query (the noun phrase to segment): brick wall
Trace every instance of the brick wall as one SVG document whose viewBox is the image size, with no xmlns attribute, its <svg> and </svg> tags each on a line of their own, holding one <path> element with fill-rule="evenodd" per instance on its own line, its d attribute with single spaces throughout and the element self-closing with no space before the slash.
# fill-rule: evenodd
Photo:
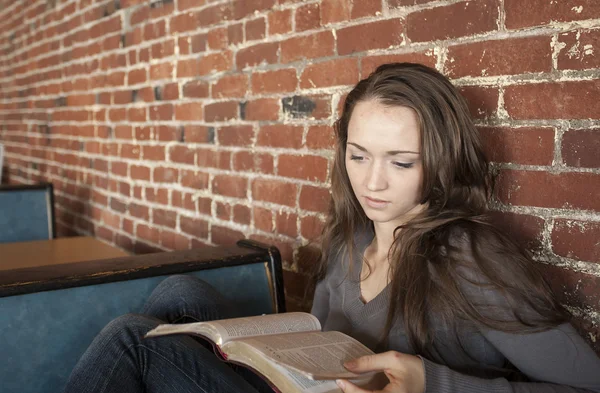
<svg viewBox="0 0 600 393">
<path fill-rule="evenodd" d="M 501 222 L 517 233 L 531 248 L 562 302 L 570 308 L 587 339 L 600 349 L 600 173 L 600 3 L 596 0 L 353 0 L 220 0 L 109 0 L 0 0 L 0 140 L 7 146 L 6 179 L 13 184 L 49 180 L 55 184 L 59 234 L 91 234 L 134 252 L 195 247 L 205 244 L 228 244 L 245 236 L 278 245 L 285 259 L 287 292 L 291 307 L 300 307 L 306 269 L 303 246 L 319 234 L 327 201 L 333 142 L 330 128 L 350 87 L 382 61 L 414 61 L 433 66 L 453 79 L 470 103 L 499 179 L 494 207 Z"/>
</svg>

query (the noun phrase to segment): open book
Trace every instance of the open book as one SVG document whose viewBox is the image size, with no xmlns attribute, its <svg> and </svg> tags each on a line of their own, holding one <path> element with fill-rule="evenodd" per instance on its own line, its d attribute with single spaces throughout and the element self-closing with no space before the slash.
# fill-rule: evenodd
<svg viewBox="0 0 600 393">
<path fill-rule="evenodd" d="M 311 314 L 299 312 L 183 324 L 167 324 L 161 325 L 147 333 L 146 338 L 174 334 L 189 334 L 202 337 L 213 343 L 216 352 L 223 360 L 245 366 L 253 370 L 267 380 L 275 390 L 284 393 L 316 393 L 341 392 L 334 380 L 340 378 L 349 379 L 360 385 L 366 385 L 373 375 L 358 375 L 350 372 L 343 367 L 343 362 L 374 353 L 355 339 L 336 331 L 322 332 L 318 319 Z"/>
</svg>

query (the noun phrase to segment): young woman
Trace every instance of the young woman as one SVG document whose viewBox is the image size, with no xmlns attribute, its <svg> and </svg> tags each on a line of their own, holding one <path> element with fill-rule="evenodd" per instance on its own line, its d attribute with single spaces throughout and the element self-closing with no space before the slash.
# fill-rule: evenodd
<svg viewBox="0 0 600 393">
<path fill-rule="evenodd" d="M 488 222 L 485 215 L 491 181 L 479 138 L 464 102 L 450 82 L 435 70 L 416 64 L 390 64 L 381 66 L 348 94 L 336 130 L 338 142 L 332 176 L 332 201 L 325 229 L 312 312 L 327 330 L 341 330 L 375 350 L 379 354 L 359 359 L 345 366 L 355 372 L 381 370 L 387 377 L 381 388 L 387 392 L 600 392 L 600 359 L 567 322 L 567 314 L 555 300 L 526 253 Z M 233 369 L 220 361 L 197 341 L 186 336 L 170 336 L 141 341 L 143 334 L 159 323 L 232 317 L 236 314 L 215 290 L 198 280 L 179 276 L 167 280 L 155 290 L 143 312 L 159 318 L 129 315 L 116 320 L 101 332 L 74 370 L 66 392 L 253 392 L 270 390 L 244 369 Z M 337 382 L 346 393 L 365 392 L 346 380 Z"/>
</svg>

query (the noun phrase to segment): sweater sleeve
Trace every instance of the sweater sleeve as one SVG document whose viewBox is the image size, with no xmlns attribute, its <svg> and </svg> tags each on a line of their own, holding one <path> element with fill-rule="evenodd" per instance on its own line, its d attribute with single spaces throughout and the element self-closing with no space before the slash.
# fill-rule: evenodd
<svg viewBox="0 0 600 393">
<path fill-rule="evenodd" d="M 499 393 L 563 393 L 600 392 L 600 359 L 570 324 L 564 324 L 556 328 L 544 332 L 523 334 L 514 334 L 491 330 L 482 332 L 487 339 L 515 366 L 533 382 L 510 382 L 504 378 L 486 379 L 465 375 L 443 366 L 424 359 L 426 387 L 425 393 L 478 393 L 482 392 Z"/>
<path fill-rule="evenodd" d="M 325 326 L 325 322 L 329 313 L 329 301 L 330 295 L 327 286 L 326 278 L 317 283 L 314 294 L 311 312 L 319 321 L 322 327 Z"/>
</svg>

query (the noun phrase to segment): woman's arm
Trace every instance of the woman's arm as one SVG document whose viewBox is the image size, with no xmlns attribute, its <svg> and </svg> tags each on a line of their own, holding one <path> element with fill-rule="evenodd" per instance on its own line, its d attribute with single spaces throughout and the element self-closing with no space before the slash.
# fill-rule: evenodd
<svg viewBox="0 0 600 393">
<path fill-rule="evenodd" d="M 577 333 L 570 324 L 566 324 L 545 332 L 525 334 L 513 334 L 495 331 L 483 332 L 489 341 L 494 345 L 523 373 L 536 382 L 511 382 L 504 378 L 487 379 L 466 375 L 422 358 L 422 364 L 415 363 L 415 356 L 393 352 L 389 352 L 359 359 L 349 369 L 355 372 L 364 372 L 376 370 L 384 371 L 391 383 L 382 390 L 385 392 L 424 393 L 571 393 L 600 392 L 600 359 Z M 343 380 L 343 389 L 345 393 L 363 393 L 368 392 Z"/>
</svg>

